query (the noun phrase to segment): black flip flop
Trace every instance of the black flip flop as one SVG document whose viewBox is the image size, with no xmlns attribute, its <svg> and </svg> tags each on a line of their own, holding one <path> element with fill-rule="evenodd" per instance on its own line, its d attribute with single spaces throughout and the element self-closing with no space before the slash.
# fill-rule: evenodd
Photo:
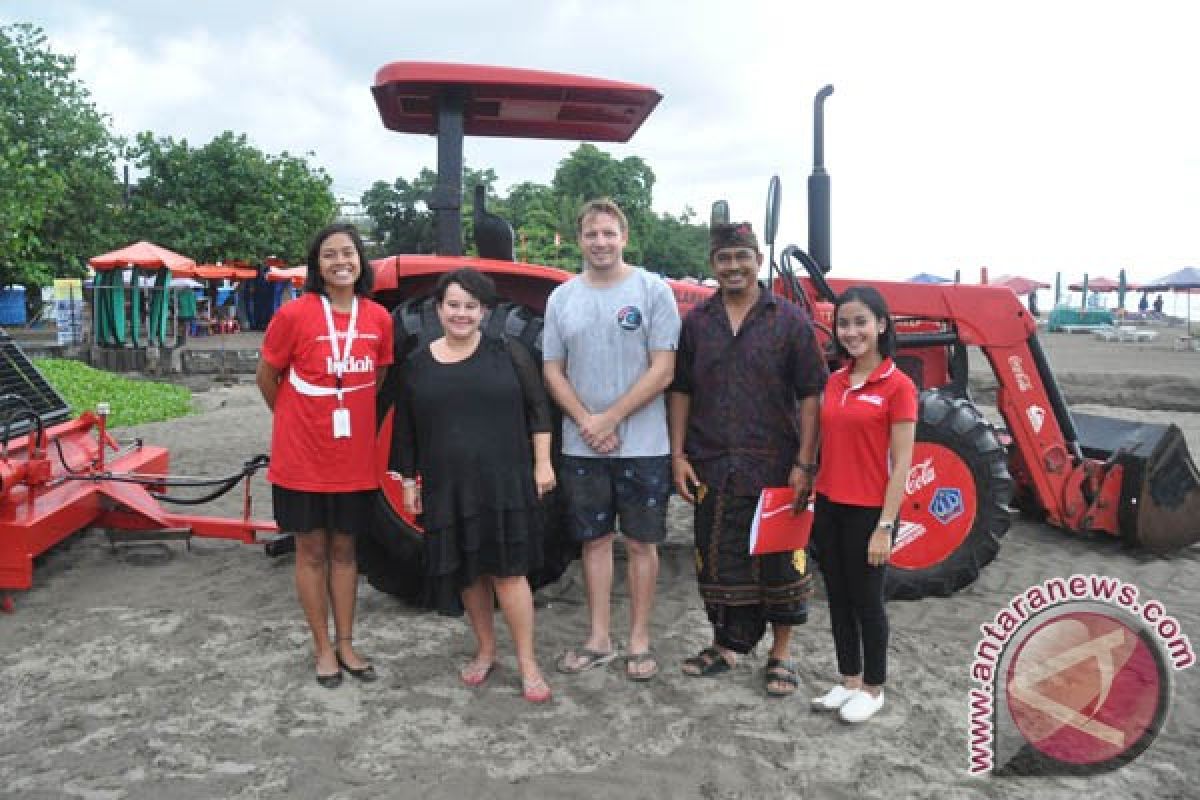
<svg viewBox="0 0 1200 800">
<path fill-rule="evenodd" d="M 630 681 L 643 682 L 649 681 L 659 674 L 660 668 L 659 663 L 652 650 L 637 654 L 629 653 L 625 660 L 626 676 Z M 644 664 L 651 664 L 653 668 L 646 672 L 635 672 L 630 669 Z"/>
<path fill-rule="evenodd" d="M 694 667 L 695 671 L 683 670 L 684 674 L 690 677 L 712 677 L 729 671 L 733 668 L 717 648 L 709 646 L 705 648 L 694 656 L 688 658 L 683 661 L 684 666 Z"/>
<path fill-rule="evenodd" d="M 587 647 L 565 651 L 556 661 L 556 669 L 560 672 L 566 674 L 577 674 L 593 668 L 605 666 L 614 660 L 618 654 L 616 649 L 607 652 L 591 650 Z M 568 662 L 580 658 L 579 664 L 572 664 Z"/>
</svg>

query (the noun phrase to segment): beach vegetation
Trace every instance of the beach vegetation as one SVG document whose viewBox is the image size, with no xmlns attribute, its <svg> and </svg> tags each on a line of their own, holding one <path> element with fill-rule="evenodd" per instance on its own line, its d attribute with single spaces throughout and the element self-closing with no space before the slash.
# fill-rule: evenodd
<svg viewBox="0 0 1200 800">
<path fill-rule="evenodd" d="M 85 411 L 94 410 L 99 403 L 104 402 L 110 405 L 109 428 L 117 428 L 171 419 L 187 415 L 193 412 L 190 390 L 183 386 L 128 378 L 88 366 L 80 362 L 66 359 L 33 359 L 34 364 L 71 408 L 73 417 L 77 417 Z"/>
</svg>

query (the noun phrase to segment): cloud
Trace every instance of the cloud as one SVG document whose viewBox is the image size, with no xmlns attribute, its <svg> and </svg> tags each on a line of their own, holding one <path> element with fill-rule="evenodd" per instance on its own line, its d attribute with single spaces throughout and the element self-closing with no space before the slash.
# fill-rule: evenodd
<svg viewBox="0 0 1200 800">
<path fill-rule="evenodd" d="M 1194 4 L 1014 0 L 988 6 L 956 2 L 823 4 L 701 0 L 689 4 L 534 0 L 517 6 L 455 0 L 419 5 L 364 1 L 340 8 L 309 0 L 176 4 L 76 1 L 50 5 L 15 2 L 21 17 L 42 21 L 56 47 L 79 56 L 79 73 L 121 133 L 147 129 L 200 144 L 226 129 L 245 133 L 264 151 L 307 153 L 332 173 L 337 191 L 354 196 L 374 180 L 413 175 L 436 160 L 434 140 L 384 131 L 368 91 L 378 66 L 400 59 L 503 64 L 616 78 L 655 86 L 665 97 L 630 145 L 603 146 L 617 157 L 638 154 L 654 169 L 656 207 L 676 214 L 689 204 L 704 218 L 713 199 L 727 198 L 735 216 L 761 224 L 767 179 L 778 173 L 784 180 L 783 240 L 805 242 L 805 181 L 810 169 L 812 94 L 826 82 L 837 87 L 827 106 L 826 164 L 833 181 L 834 264 L 838 274 L 903 277 L 921 270 L 977 276 L 978 266 L 1046 278 L 1130 269 L 1132 279 L 1153 277 L 1200 259 L 1193 223 L 1200 214 L 1200 161 L 1194 141 L 1200 118 L 1194 95 L 1193 37 L 1200 15 Z M 527 180 L 546 182 L 576 143 L 473 138 L 465 147 L 470 165 L 495 168 L 504 186 Z"/>
</svg>

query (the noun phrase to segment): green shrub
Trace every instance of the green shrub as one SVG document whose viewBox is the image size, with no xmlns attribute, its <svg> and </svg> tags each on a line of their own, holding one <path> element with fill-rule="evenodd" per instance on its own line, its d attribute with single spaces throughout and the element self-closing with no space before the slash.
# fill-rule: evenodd
<svg viewBox="0 0 1200 800">
<path fill-rule="evenodd" d="M 86 410 L 94 410 L 98 403 L 107 402 L 110 406 L 109 428 L 116 428 L 170 419 L 192 413 L 191 392 L 185 387 L 170 384 L 130 379 L 90 367 L 77 361 L 58 359 L 33 359 L 34 364 L 69 405 L 76 417 Z"/>
</svg>

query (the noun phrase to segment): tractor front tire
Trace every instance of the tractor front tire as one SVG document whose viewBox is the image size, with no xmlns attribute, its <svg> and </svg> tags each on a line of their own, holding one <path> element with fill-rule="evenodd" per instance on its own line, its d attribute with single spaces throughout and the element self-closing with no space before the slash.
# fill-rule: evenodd
<svg viewBox="0 0 1200 800">
<path fill-rule="evenodd" d="M 907 477 L 901 520 L 887 574 L 885 591 L 889 599 L 909 600 L 932 596 L 947 596 L 973 583 L 999 550 L 999 539 L 1009 530 L 1014 483 L 1008 469 L 1007 453 L 994 428 L 968 400 L 937 389 L 922 391 L 912 466 Z"/>
</svg>

